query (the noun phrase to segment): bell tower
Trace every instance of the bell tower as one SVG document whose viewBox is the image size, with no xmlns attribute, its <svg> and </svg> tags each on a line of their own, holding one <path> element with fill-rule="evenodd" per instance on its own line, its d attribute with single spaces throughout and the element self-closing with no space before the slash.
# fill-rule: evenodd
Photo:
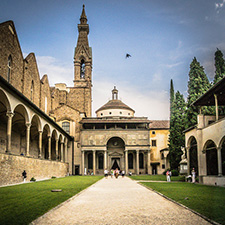
<svg viewBox="0 0 225 225">
<path fill-rule="evenodd" d="M 90 117 L 91 115 L 92 101 L 92 51 L 91 47 L 89 47 L 88 37 L 89 31 L 89 26 L 87 23 L 87 17 L 85 11 L 85 5 L 83 5 L 83 9 L 80 18 L 80 24 L 78 24 L 78 30 L 79 34 L 76 47 L 75 46 L 74 63 L 74 86 L 71 95 L 74 100 L 73 107 L 82 112 L 86 114 L 86 116 Z"/>
<path fill-rule="evenodd" d="M 87 17 L 85 11 L 85 5 L 83 5 L 83 8 L 82 13 L 80 19 L 80 24 L 78 24 L 78 28 L 79 34 L 77 44 L 75 48 L 74 61 L 74 87 L 87 87 L 91 88 L 92 84 L 92 51 L 91 47 L 89 47 L 88 37 L 89 31 L 89 26 L 87 23 Z"/>
</svg>

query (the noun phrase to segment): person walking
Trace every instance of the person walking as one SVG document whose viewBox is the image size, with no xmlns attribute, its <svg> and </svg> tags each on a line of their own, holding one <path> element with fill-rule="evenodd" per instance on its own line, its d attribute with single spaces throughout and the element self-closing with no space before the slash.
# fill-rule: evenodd
<svg viewBox="0 0 225 225">
<path fill-rule="evenodd" d="M 114 170 L 112 168 L 111 170 L 111 178 L 113 178 L 114 174 Z"/>
<path fill-rule="evenodd" d="M 104 174 L 104 175 L 107 180 L 108 176 L 108 171 L 105 167 Z"/>
<path fill-rule="evenodd" d="M 166 173 L 167 181 L 167 182 L 171 182 L 170 175 L 170 171 L 168 169 Z"/>
<path fill-rule="evenodd" d="M 25 170 L 24 170 L 22 174 L 24 183 L 26 182 L 27 174 Z"/>
</svg>

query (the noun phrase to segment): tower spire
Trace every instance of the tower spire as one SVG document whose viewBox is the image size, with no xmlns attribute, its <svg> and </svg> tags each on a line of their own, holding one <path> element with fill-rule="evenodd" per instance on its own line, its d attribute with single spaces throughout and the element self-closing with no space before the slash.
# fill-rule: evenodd
<svg viewBox="0 0 225 225">
<path fill-rule="evenodd" d="M 80 19 L 80 23 L 83 24 L 87 24 L 87 17 L 85 11 L 85 6 L 83 3 L 83 8 L 82 13 Z"/>
</svg>

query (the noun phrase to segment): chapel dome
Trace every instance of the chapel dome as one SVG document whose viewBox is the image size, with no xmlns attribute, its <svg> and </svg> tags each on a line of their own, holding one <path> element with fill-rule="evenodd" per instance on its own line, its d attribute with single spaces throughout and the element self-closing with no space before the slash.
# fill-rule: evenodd
<svg viewBox="0 0 225 225">
<path fill-rule="evenodd" d="M 110 100 L 104 105 L 97 110 L 96 111 L 97 117 L 133 117 L 135 112 L 135 111 L 120 100 L 118 100 L 118 91 L 115 86 L 114 89 L 112 91 L 112 100 Z"/>
</svg>

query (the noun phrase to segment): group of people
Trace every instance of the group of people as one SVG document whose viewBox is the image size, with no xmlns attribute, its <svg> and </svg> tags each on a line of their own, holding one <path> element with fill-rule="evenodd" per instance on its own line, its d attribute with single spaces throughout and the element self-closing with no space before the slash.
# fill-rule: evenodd
<svg viewBox="0 0 225 225">
<path fill-rule="evenodd" d="M 104 174 L 105 178 L 108 178 L 109 173 L 112 179 L 114 176 L 116 179 L 120 176 L 119 175 L 123 176 L 121 177 L 124 178 L 125 172 L 124 170 L 120 171 L 117 167 L 114 171 L 112 168 L 110 172 L 106 169 L 104 170 Z"/>
<path fill-rule="evenodd" d="M 196 173 L 194 167 L 191 172 L 191 175 L 190 175 L 192 183 L 196 183 L 195 182 Z M 169 170 L 167 170 L 166 175 L 167 178 L 167 182 L 171 182 L 171 180 L 172 172 Z"/>
</svg>

